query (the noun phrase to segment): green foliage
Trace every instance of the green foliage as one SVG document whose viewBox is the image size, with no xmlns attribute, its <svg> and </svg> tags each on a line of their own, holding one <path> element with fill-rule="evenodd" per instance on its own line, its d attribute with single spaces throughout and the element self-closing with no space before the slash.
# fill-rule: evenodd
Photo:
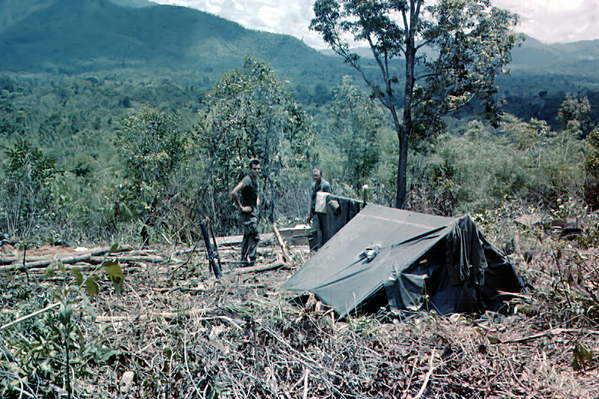
<svg viewBox="0 0 599 399">
<path fill-rule="evenodd" d="M 583 178 L 580 161 L 583 151 L 582 143 L 566 131 L 552 132 L 545 122 L 533 119 L 528 123 L 506 114 L 499 130 L 490 129 L 479 122 L 471 121 L 467 128 L 458 133 L 442 135 L 431 148 L 430 156 L 423 157 L 421 164 L 415 165 L 412 173 L 417 176 L 410 202 L 411 209 L 452 216 L 456 212 L 476 212 L 499 205 L 505 196 L 540 205 L 546 208 L 555 207 L 559 199 L 570 195 L 581 196 Z"/>
<path fill-rule="evenodd" d="M 121 292 L 124 275 L 118 263 L 108 261 L 108 257 L 120 247 L 115 243 L 96 269 L 85 274 L 75 267 L 71 269 L 72 277 L 67 271 L 65 265 L 59 262 L 48 266 L 44 275 L 50 282 L 57 281 L 60 285 L 55 287 L 50 283 L 52 296 L 48 298 L 40 293 L 33 293 L 29 302 L 32 308 L 46 306 L 50 299 L 54 299 L 59 308 L 56 313 L 43 313 L 34 319 L 27 319 L 10 327 L 9 332 L 0 336 L 4 355 L 0 362 L 0 396 L 9 398 L 25 396 L 32 397 L 44 392 L 50 397 L 59 397 L 65 390 L 69 398 L 74 391 L 70 377 L 77 379 L 88 378 L 91 374 L 92 367 L 105 363 L 113 356 L 118 355 L 119 351 L 110 348 L 104 344 L 105 337 L 94 337 L 87 334 L 85 323 L 80 315 L 85 314 L 95 320 L 95 311 L 91 305 L 89 297 L 97 296 L 99 292 L 98 282 L 102 268 L 115 285 L 115 291 Z M 2 297 L 5 299 L 15 294 L 13 287 Z M 33 313 L 32 309 L 26 308 L 18 310 Z M 57 306 L 47 306 L 45 310 L 51 310 Z M 23 289 L 30 290 L 31 286 Z M 17 282 L 17 287 L 22 283 Z"/>
<path fill-rule="evenodd" d="M 576 343 L 576 344 L 573 350 L 573 356 L 572 365 L 575 370 L 583 370 L 590 366 L 593 360 L 593 356 L 592 352 L 587 349 L 584 345 L 580 343 Z"/>
<path fill-rule="evenodd" d="M 121 293 L 124 281 L 124 275 L 122 270 L 118 262 L 106 262 L 102 264 L 104 269 L 109 276 L 114 285 L 115 291 L 117 294 Z"/>
<path fill-rule="evenodd" d="M 406 204 L 408 141 L 412 135 L 418 135 L 426 138 L 443 126 L 439 118 L 466 105 L 474 98 L 480 99 L 488 116 L 496 123 L 497 109 L 494 96 L 497 91 L 495 84 L 496 76 L 504 72 L 503 67 L 511 60 L 510 52 L 516 43 L 517 37 L 511 30 L 518 20 L 515 15 L 491 6 L 487 0 L 441 1 L 426 8 L 422 0 L 412 2 L 380 0 L 365 2 L 350 0 L 319 0 L 313 5 L 316 16 L 309 27 L 320 33 L 331 49 L 361 73 L 373 94 L 390 112 L 399 142 L 399 150 L 396 206 L 401 208 Z M 343 37 L 347 33 L 357 42 L 367 42 L 379 67 L 378 77 L 365 73 L 358 54 L 350 52 L 348 44 Z M 391 61 L 401 56 L 405 58 L 405 80 L 400 80 Z M 432 49 L 426 57 L 418 58 L 417 54 L 425 45 Z M 423 60 L 426 71 L 421 74 L 416 74 L 416 65 L 419 60 Z M 403 118 L 398 115 L 403 105 Z M 400 99 L 403 92 L 403 104 Z"/>
<path fill-rule="evenodd" d="M 585 174 L 584 187 L 584 197 L 588 204 L 597 209 L 599 206 L 599 128 L 595 128 L 586 138 L 584 141 L 584 160 L 583 169 Z"/>
<path fill-rule="evenodd" d="M 68 398 L 70 399 L 72 394 L 72 389 L 70 380 L 71 374 L 71 366 L 69 357 L 70 347 L 70 336 L 73 329 L 73 325 L 71 320 L 71 316 L 75 309 L 77 301 L 69 298 L 69 294 L 75 290 L 66 289 L 62 291 L 58 291 L 55 295 L 56 299 L 60 302 L 60 306 L 58 314 L 58 318 L 60 325 L 58 329 L 62 336 L 64 342 L 65 364 L 65 369 L 64 373 L 65 377 L 65 384 Z"/>
<path fill-rule="evenodd" d="M 114 188 L 123 185 L 123 167 L 118 156 L 118 148 L 115 144 L 115 131 L 129 111 L 117 103 L 129 95 L 129 105 L 137 109 L 143 101 L 161 110 L 179 109 L 182 115 L 182 125 L 187 130 L 195 121 L 202 94 L 195 85 L 182 87 L 165 78 L 145 76 L 146 71 L 133 74 L 124 73 L 118 77 L 111 74 L 91 76 L 87 74 L 76 76 L 10 74 L 13 91 L 0 97 L 0 126 L 6 120 L 6 133 L 0 133 L 0 145 L 10 149 L 20 140 L 26 140 L 32 148 L 38 148 L 48 159 L 55 159 L 55 168 L 61 171 L 50 183 L 51 195 L 48 204 L 52 211 L 47 211 L 33 224 L 32 231 L 41 240 L 48 238 L 72 242 L 107 239 L 120 234 L 129 234 L 130 226 L 118 224 L 127 220 L 127 206 L 119 207 L 119 192 Z M 3 210 L 0 217 L 3 232 L 7 232 Z"/>
<path fill-rule="evenodd" d="M 525 187 L 524 198 L 542 203 L 549 206 L 555 206 L 558 198 L 570 195 L 580 195 L 582 176 L 579 162 L 583 149 L 580 141 L 576 140 L 568 131 L 552 132 L 544 121 L 540 121 L 533 119 L 528 123 L 524 123 L 510 119 L 505 119 L 502 125 L 511 145 L 516 144 L 516 148 L 522 151 L 525 163 L 519 166 L 526 168 L 528 178 L 530 179 Z"/>
<path fill-rule="evenodd" d="M 114 189 L 123 183 L 120 172 L 115 165 L 108 167 L 104 167 L 97 161 L 91 157 L 85 156 L 79 156 L 81 168 L 90 171 L 81 176 L 68 170 L 64 171 L 61 179 L 57 180 L 54 188 L 53 205 L 56 211 L 54 222 L 54 239 L 79 242 L 88 240 L 92 237 L 96 240 L 108 240 L 119 231 L 116 222 L 118 215 L 116 210 L 120 193 Z"/>
<path fill-rule="evenodd" d="M 173 183 L 178 194 L 158 202 L 155 222 L 142 220 L 151 213 L 138 199 L 114 187 L 129 188 L 115 138 L 123 119 L 139 110 L 142 104 L 163 113 L 179 112 L 181 131 L 194 131 L 202 118 L 202 128 L 207 128 L 205 91 L 222 73 L 216 70 L 209 71 L 200 67 L 186 74 L 140 68 L 90 72 L 74 75 L 14 73 L 3 72 L 0 99 L 0 145 L 10 149 L 22 138 L 55 162 L 55 168 L 60 171 L 49 185 L 50 199 L 31 228 L 37 242 L 50 238 L 71 243 L 112 239 L 117 236 L 130 240 L 144 227 L 148 236 L 167 241 L 174 237 L 187 241 L 194 240 L 193 221 L 197 216 L 193 202 L 196 191 L 201 190 L 200 206 L 204 215 L 212 215 L 214 225 L 229 226 L 217 232 L 226 235 L 234 224 L 227 193 L 248 166 L 242 161 L 231 176 L 219 175 L 230 182 L 213 191 L 210 157 L 202 131 L 186 156 L 187 160 Z M 592 82 L 583 82 L 574 76 L 526 74 L 518 72 L 512 79 L 502 81 L 505 89 L 500 93 L 517 115 L 535 115 L 512 124 L 513 135 L 504 122 L 502 130 L 484 128 L 466 129 L 464 121 L 481 108 L 475 105 L 467 106 L 461 120 L 443 119 L 454 137 L 467 130 L 491 137 L 491 148 L 499 154 L 488 159 L 504 159 L 497 170 L 487 173 L 488 167 L 469 165 L 483 174 L 464 171 L 464 165 L 453 167 L 448 162 L 464 162 L 458 142 L 443 136 L 429 146 L 430 128 L 411 136 L 406 175 L 412 193 L 409 206 L 413 209 L 448 214 L 495 205 L 504 194 L 521 195 L 528 201 L 551 201 L 565 193 L 579 193 L 583 184 L 586 202 L 593 205 L 592 175 L 598 168 L 585 167 L 581 183 L 580 169 L 572 159 L 593 159 L 585 143 L 584 158 L 578 153 L 579 143 L 561 138 L 555 116 L 567 92 L 579 92 L 578 102 L 587 97 L 590 104 L 598 103 Z M 303 168 L 282 168 L 273 191 L 277 209 L 276 219 L 291 221 L 305 213 L 308 178 L 306 171 L 310 166 L 321 166 L 339 194 L 362 197 L 365 193 L 357 191 L 354 176 L 345 171 L 346 163 L 355 158 L 339 151 L 332 138 L 333 116 L 327 100 L 345 72 L 320 67 L 316 60 L 307 57 L 294 65 L 293 80 L 296 86 L 294 99 L 309 104 L 305 109 L 318 124 L 319 140 L 309 145 L 311 153 Z M 388 130 L 394 128 L 392 121 L 385 121 L 377 133 L 378 164 L 368 181 L 367 200 L 391 206 L 395 201 L 398 170 L 397 159 L 398 138 Z M 400 85 L 406 69 L 390 59 L 391 68 Z M 580 140 L 592 128 L 596 113 L 593 107 L 590 121 L 582 123 Z M 374 76 L 373 59 L 360 59 L 366 76 Z M 482 137 L 475 140 L 484 154 L 487 143 Z M 509 146 L 495 141 L 505 133 L 509 138 Z M 7 232 L 4 209 L 0 214 L 3 233 Z M 562 144 L 555 156 L 550 155 L 559 140 Z M 452 143 L 456 146 L 446 150 L 440 149 Z M 291 91 L 292 85 L 279 81 Z M 276 67 L 279 73 L 289 70 Z M 489 192 L 493 198 L 482 198 Z M 483 182 L 476 188 L 477 178 Z"/>
<path fill-rule="evenodd" d="M 583 123 L 587 121 L 591 108 L 590 103 L 587 97 L 580 98 L 580 99 L 568 93 L 563 101 L 559 110 L 558 111 L 557 119 L 567 131 L 574 135 L 579 135 L 583 132 L 580 130 Z"/>
<path fill-rule="evenodd" d="M 139 112 L 128 117 L 123 123 L 117 134 L 117 144 L 120 148 L 123 161 L 125 183 L 121 192 L 122 204 L 128 218 L 134 219 L 141 218 L 145 225 L 155 225 L 160 214 L 169 211 L 164 209 L 165 203 L 179 191 L 179 174 L 182 170 L 187 160 L 187 152 L 188 138 L 186 133 L 181 131 L 181 116 L 177 113 L 162 112 L 145 106 Z"/>
<path fill-rule="evenodd" d="M 245 62 L 243 70 L 234 70 L 227 73 L 207 96 L 207 104 L 210 109 L 202 126 L 201 140 L 210 160 L 208 171 L 210 182 L 206 190 L 200 193 L 208 204 L 215 200 L 218 204 L 229 203 L 228 193 L 247 172 L 249 159 L 257 159 L 261 162 L 263 174 L 269 183 L 270 197 L 265 204 L 270 207 L 271 222 L 275 217 L 274 207 L 285 192 L 282 183 L 289 184 L 296 170 L 307 170 L 314 136 L 311 127 L 311 119 L 294 99 L 289 83 L 278 78 L 267 64 L 248 57 Z M 212 210 L 213 220 L 223 220 L 222 213 L 216 214 Z"/>
<path fill-rule="evenodd" d="M 184 135 L 180 130 L 180 116 L 175 113 L 166 113 L 144 107 L 136 114 L 131 116 L 125 120 L 117 134 L 117 144 L 120 148 L 124 166 L 124 176 L 131 186 L 132 194 L 141 196 L 142 205 L 147 207 L 150 202 L 163 191 L 168 188 L 172 180 L 172 175 L 176 173 L 185 159 L 187 141 Z"/>
<path fill-rule="evenodd" d="M 51 186 L 58 174 L 54 160 L 44 155 L 42 151 L 25 140 L 17 140 L 13 146 L 5 149 L 6 160 L 2 166 L 5 178 L 0 186 L 0 206 L 2 227 L 11 235 L 18 235 L 26 237 L 30 235 L 35 224 L 44 220 L 51 207 L 50 203 L 52 190 Z"/>
<path fill-rule="evenodd" d="M 331 105 L 331 112 L 334 120 L 330 129 L 333 136 L 333 139 L 344 155 L 343 172 L 344 181 L 349 183 L 357 194 L 360 191 L 374 172 L 380 159 L 380 148 L 377 134 L 383 125 L 383 115 L 381 107 L 365 93 L 353 85 L 351 77 L 346 76 Z"/>
</svg>

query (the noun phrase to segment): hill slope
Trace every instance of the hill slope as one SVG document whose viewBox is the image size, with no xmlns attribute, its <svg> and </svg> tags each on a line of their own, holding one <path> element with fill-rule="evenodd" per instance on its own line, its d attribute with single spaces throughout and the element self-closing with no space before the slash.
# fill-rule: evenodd
<svg viewBox="0 0 599 399">
<path fill-rule="evenodd" d="M 521 47 L 513 50 L 513 61 L 511 68 L 515 70 L 521 70 L 536 71 L 540 73 L 558 73 L 585 76 L 591 76 L 599 80 L 599 40 L 587 41 L 583 41 L 571 43 L 544 44 L 537 40 L 531 37 L 526 37 L 526 39 Z"/>
<path fill-rule="evenodd" d="M 276 69 L 285 69 L 290 74 L 319 72 L 338 69 L 341 64 L 340 60 L 324 56 L 291 36 L 248 30 L 238 24 L 213 15 L 190 8 L 164 5 L 141 7 L 122 6 L 106 0 L 67 0 L 53 1 L 47 0 L 36 6 L 22 7 L 12 11 L 0 31 L 0 70 L 37 72 L 52 70 L 58 67 L 63 71 L 75 73 L 87 70 L 101 69 L 125 66 L 158 67 L 187 70 L 222 71 L 241 66 L 244 57 L 249 54 L 259 59 L 266 60 Z"/>
</svg>

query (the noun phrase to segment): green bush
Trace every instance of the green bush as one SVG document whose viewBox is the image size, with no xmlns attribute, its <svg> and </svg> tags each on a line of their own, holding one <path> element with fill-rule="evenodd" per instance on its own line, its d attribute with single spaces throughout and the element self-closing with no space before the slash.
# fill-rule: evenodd
<svg viewBox="0 0 599 399">
<path fill-rule="evenodd" d="M 55 164 L 55 160 L 44 155 L 43 151 L 24 140 L 20 139 L 11 147 L 5 149 L 6 159 L 2 167 L 4 176 L 0 189 L 0 222 L 4 231 L 11 235 L 27 238 L 31 235 L 36 225 L 47 224 L 51 217 L 52 207 L 51 202 L 52 186 L 59 174 Z"/>
</svg>

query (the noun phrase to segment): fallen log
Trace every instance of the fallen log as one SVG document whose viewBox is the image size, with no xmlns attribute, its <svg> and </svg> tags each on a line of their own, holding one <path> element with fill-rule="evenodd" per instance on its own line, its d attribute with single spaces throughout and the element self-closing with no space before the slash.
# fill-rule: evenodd
<svg viewBox="0 0 599 399">
<path fill-rule="evenodd" d="M 20 263 L 16 263 L 9 265 L 0 266 L 0 271 L 32 269 L 46 267 L 54 262 L 59 262 L 63 264 L 72 264 L 80 262 L 85 262 L 93 265 L 97 265 L 101 264 L 107 260 L 105 257 L 97 257 L 88 254 L 84 255 L 58 258 L 47 258 L 47 259 L 34 262 L 26 262 L 24 266 Z M 113 260 L 124 263 L 137 263 L 141 262 L 156 263 L 162 263 L 167 261 L 167 257 L 153 256 L 115 256 Z"/>
<path fill-rule="evenodd" d="M 167 262 L 168 258 L 167 257 L 157 256 L 153 256 L 147 255 L 149 256 L 114 256 L 114 260 L 125 263 L 131 262 L 134 263 L 138 262 L 159 263 Z M 96 264 L 100 264 L 106 260 L 102 257 L 90 257 L 90 263 Z"/>
<path fill-rule="evenodd" d="M 243 274 L 266 271 L 279 268 L 288 265 L 283 259 L 280 258 L 275 261 L 269 264 L 265 265 L 261 265 L 257 266 L 240 268 L 232 270 L 229 274 L 234 276 Z"/>
<path fill-rule="evenodd" d="M 97 256 L 106 254 L 110 251 L 111 247 L 100 247 L 89 250 L 77 253 L 77 252 L 72 253 L 71 256 L 63 257 L 65 259 L 87 256 L 88 258 L 92 256 Z M 4 255 L 0 257 L 0 264 L 4 264 L 4 265 L 23 262 L 23 257 L 18 257 L 14 255 Z M 53 254 L 55 255 L 50 255 L 34 257 L 25 257 L 25 262 L 33 263 L 34 262 L 45 261 L 49 259 L 53 260 L 54 258 L 63 259 L 57 255 L 59 254 Z M 120 247 L 114 253 L 129 251 L 131 250 L 131 245 L 125 245 Z"/>
<path fill-rule="evenodd" d="M 4 266 L 0 266 L 0 271 L 17 270 L 27 270 L 29 269 L 45 267 L 49 265 L 54 262 L 60 262 L 64 264 L 68 264 L 80 262 L 89 262 L 91 258 L 90 253 L 85 255 L 77 256 L 52 259 L 54 258 L 32 262 L 26 262 L 24 266 L 23 264 L 18 262 L 11 265 Z"/>
</svg>

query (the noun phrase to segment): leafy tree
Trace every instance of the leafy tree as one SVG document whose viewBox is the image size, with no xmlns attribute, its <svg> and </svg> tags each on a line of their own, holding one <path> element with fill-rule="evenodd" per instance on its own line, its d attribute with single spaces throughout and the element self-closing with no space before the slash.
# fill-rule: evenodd
<svg viewBox="0 0 599 399">
<path fill-rule="evenodd" d="M 314 87 L 314 94 L 312 99 L 314 103 L 319 104 L 324 104 L 330 101 L 331 99 L 331 94 L 329 89 L 324 84 L 320 83 Z"/>
<path fill-rule="evenodd" d="M 568 93 L 566 96 L 559 109 L 557 119 L 568 132 L 574 135 L 579 135 L 583 132 L 581 130 L 583 123 L 587 121 L 591 110 L 590 102 L 587 97 L 578 98 Z"/>
<path fill-rule="evenodd" d="M 344 176 L 346 181 L 350 183 L 357 194 L 366 182 L 368 178 L 376 168 L 380 158 L 380 150 L 376 132 L 383 126 L 383 113 L 378 103 L 371 100 L 367 94 L 356 87 L 352 85 L 351 77 L 345 76 L 341 87 L 336 94 L 331 107 L 331 113 L 335 119 L 331 129 L 335 142 L 345 156 L 344 163 Z"/>
<path fill-rule="evenodd" d="M 11 147 L 5 149 L 6 159 L 3 168 L 5 178 L 0 188 L 0 211 L 2 211 L 3 224 L 10 235 L 17 235 L 28 236 L 36 224 L 43 223 L 45 212 L 49 211 L 52 189 L 51 185 L 58 174 L 55 164 L 55 160 L 44 155 L 42 151 L 34 146 L 28 141 L 20 139 Z"/>
<path fill-rule="evenodd" d="M 226 197 L 230 189 L 247 171 L 248 160 L 255 158 L 260 160 L 263 172 L 270 186 L 270 218 L 273 222 L 275 218 L 274 202 L 277 188 L 282 196 L 285 191 L 276 185 L 283 174 L 287 176 L 295 169 L 306 167 L 313 142 L 313 133 L 311 129 L 311 119 L 294 99 L 292 90 L 289 82 L 280 80 L 266 63 L 247 57 L 245 61 L 243 70 L 234 70 L 227 73 L 207 96 L 207 102 L 209 109 L 204 125 L 203 143 L 210 157 L 209 174 L 212 178 L 212 192 L 207 194 L 218 197 L 218 203 L 231 203 Z"/>
<path fill-rule="evenodd" d="M 502 126 L 506 134 L 511 141 L 516 143 L 517 149 L 523 151 L 529 151 L 538 152 L 546 138 L 555 136 L 555 133 L 551 132 L 550 128 L 546 122 L 532 117 L 528 123 L 520 120 L 509 114 L 506 114 L 502 122 Z"/>
<path fill-rule="evenodd" d="M 164 201 L 178 193 L 177 182 L 178 174 L 187 159 L 187 137 L 180 127 L 181 119 L 178 113 L 162 112 L 145 106 L 137 113 L 131 115 L 123 121 L 121 128 L 117 133 L 117 140 L 123 160 L 126 183 L 123 187 L 123 203 L 128 211 L 130 217 L 136 218 L 141 217 L 144 224 L 142 234 L 143 240 L 147 240 L 147 227 L 155 224 Z"/>
<path fill-rule="evenodd" d="M 408 140 L 416 134 L 426 137 L 441 128 L 440 118 L 461 108 L 476 97 L 481 101 L 488 116 L 496 125 L 498 112 L 494 97 L 496 93 L 495 78 L 511 60 L 510 52 L 518 40 L 512 29 L 517 22 L 517 16 L 507 11 L 492 7 L 489 0 L 441 0 L 430 7 L 422 0 L 317 0 L 313 7 L 316 15 L 309 27 L 320 33 L 329 46 L 359 72 L 372 90 L 373 94 L 390 112 L 399 142 L 399 150 L 396 207 L 403 208 L 406 198 Z M 351 52 L 345 38 L 348 34 L 357 43 L 365 42 L 371 49 L 380 73 L 373 77 L 364 70 L 357 54 Z M 402 56 L 405 60 L 405 77 L 401 84 L 396 72 L 394 60 Z M 398 114 L 403 105 L 403 115 Z M 426 47 L 428 54 L 422 54 Z"/>
</svg>

